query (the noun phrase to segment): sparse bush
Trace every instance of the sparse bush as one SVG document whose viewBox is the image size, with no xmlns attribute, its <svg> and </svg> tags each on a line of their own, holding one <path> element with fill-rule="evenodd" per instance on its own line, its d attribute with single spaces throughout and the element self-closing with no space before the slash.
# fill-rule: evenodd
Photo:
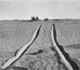
<svg viewBox="0 0 80 70">
<path fill-rule="evenodd" d="M 37 17 L 31 17 L 31 20 L 29 21 L 39 21 L 39 18 Z"/>
<path fill-rule="evenodd" d="M 31 21 L 35 21 L 35 17 L 31 17 Z"/>
<path fill-rule="evenodd" d="M 37 17 L 36 16 L 35 21 L 38 21 L 40 19 Z"/>
<path fill-rule="evenodd" d="M 49 19 L 47 18 L 45 18 L 44 21 L 49 21 Z"/>
</svg>

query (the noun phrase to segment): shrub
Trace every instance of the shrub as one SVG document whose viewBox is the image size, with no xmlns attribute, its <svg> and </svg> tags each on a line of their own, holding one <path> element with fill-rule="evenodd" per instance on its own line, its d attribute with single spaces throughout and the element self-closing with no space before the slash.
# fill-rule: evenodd
<svg viewBox="0 0 80 70">
<path fill-rule="evenodd" d="M 37 17 L 31 17 L 31 20 L 29 21 L 39 21 L 39 18 Z"/>
<path fill-rule="evenodd" d="M 35 21 L 35 17 L 31 17 L 31 21 Z"/>
<path fill-rule="evenodd" d="M 49 21 L 49 19 L 47 18 L 45 18 L 44 21 Z"/>
</svg>

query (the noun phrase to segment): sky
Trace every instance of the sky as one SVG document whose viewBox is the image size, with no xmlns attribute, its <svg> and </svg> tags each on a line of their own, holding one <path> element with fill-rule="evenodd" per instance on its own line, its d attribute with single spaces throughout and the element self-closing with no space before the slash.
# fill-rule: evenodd
<svg viewBox="0 0 80 70">
<path fill-rule="evenodd" d="M 80 16 L 80 1 L 78 0 L 0 0 L 0 20 L 5 20 L 5 19 L 9 20 L 16 19 L 29 19 L 33 16 L 37 16 L 41 19 L 47 18 L 52 19 L 61 18 L 59 19 L 66 18 L 76 18 L 77 19 L 78 18 L 79 20 Z"/>
</svg>

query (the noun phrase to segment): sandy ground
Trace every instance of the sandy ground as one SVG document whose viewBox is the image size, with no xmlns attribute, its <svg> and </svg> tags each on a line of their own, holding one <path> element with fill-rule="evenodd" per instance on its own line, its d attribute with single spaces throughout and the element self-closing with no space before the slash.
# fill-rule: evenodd
<svg viewBox="0 0 80 70">
<path fill-rule="evenodd" d="M 65 46 L 66 45 L 77 43 L 79 43 L 80 41 L 80 20 L 54 20 L 56 21 L 51 20 L 49 21 L 43 21 L 29 22 L 13 21 L 0 21 L 0 44 L 1 48 L 0 46 L 0 51 L 13 51 L 15 49 L 20 47 L 26 43 L 29 42 L 32 36 L 32 35 L 37 27 L 41 24 L 42 24 L 41 31 L 39 37 L 38 42 L 42 43 L 49 42 L 49 40 L 48 36 L 51 36 L 51 27 L 53 23 L 56 24 L 56 28 L 58 36 L 58 39 L 59 43 Z M 45 41 L 45 42 L 42 41 L 46 40 Z M 5 48 L 7 49 L 4 49 Z"/>
<path fill-rule="evenodd" d="M 32 35 L 37 27 L 41 24 L 42 24 L 41 30 L 40 34 L 38 38 L 35 42 L 32 47 L 33 47 L 32 50 L 34 47 L 35 45 L 36 49 L 38 46 L 40 49 L 40 46 L 43 46 L 47 48 L 46 46 L 50 46 L 51 45 L 50 43 L 49 36 L 51 35 L 50 33 L 51 27 L 53 23 L 56 24 L 57 33 L 58 35 L 58 39 L 59 43 L 65 46 L 66 45 L 72 44 L 75 43 L 79 43 L 80 41 L 80 20 L 71 20 L 65 21 L 67 20 L 63 21 L 65 20 L 59 21 L 55 21 L 51 20 L 49 21 L 45 21 L 29 22 L 13 21 L 0 21 L 0 57 L 3 58 L 4 58 L 5 55 L 5 58 L 9 58 L 13 56 L 14 54 L 15 49 L 19 48 L 20 47 L 26 43 L 29 42 L 32 36 Z"/>
<path fill-rule="evenodd" d="M 45 28 L 46 34 L 49 33 L 50 35 L 51 26 L 53 23 L 56 24 L 56 28 L 58 36 L 58 41 L 63 45 L 65 45 L 75 43 L 79 43 L 80 39 L 79 35 L 80 37 L 80 27 L 79 20 L 77 20 L 73 21 L 75 20 L 68 21 L 70 20 L 66 21 L 62 20 L 63 21 L 42 21 L 32 22 L 28 22 L 14 21 L 0 21 L 0 45 L 4 47 L 0 47 L 2 51 L 3 49 L 4 51 L 5 46 L 7 49 L 5 51 L 10 48 L 10 49 L 14 50 L 13 49 L 12 47 L 17 48 L 21 45 L 22 45 L 29 41 L 36 28 L 41 24 L 42 24 L 42 32 Z M 45 35 L 44 36 L 45 38 Z"/>
</svg>

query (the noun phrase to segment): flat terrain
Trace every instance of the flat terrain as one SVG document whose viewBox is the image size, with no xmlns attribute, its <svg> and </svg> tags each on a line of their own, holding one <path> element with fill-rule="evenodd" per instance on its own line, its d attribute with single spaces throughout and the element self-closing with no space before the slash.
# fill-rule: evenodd
<svg viewBox="0 0 80 70">
<path fill-rule="evenodd" d="M 32 49 L 34 48 L 38 49 L 38 46 L 40 49 L 42 45 L 43 48 L 43 46 L 47 48 L 47 47 L 51 45 L 50 42 L 49 38 L 51 35 L 50 33 L 52 24 L 54 23 L 56 26 L 57 33 L 58 35 L 58 39 L 59 43 L 63 45 L 64 46 L 68 49 L 69 48 L 68 45 L 77 44 L 79 44 L 80 40 L 80 20 L 74 19 L 76 20 L 57 20 L 41 21 L 28 22 L 16 21 L 10 21 L 4 20 L 6 21 L 0 21 L 0 57 L 2 58 L 6 57 L 4 58 L 9 58 L 13 56 L 14 54 L 13 52 L 18 48 L 30 41 L 31 38 L 36 28 L 41 24 L 42 24 L 41 31 L 38 38 L 34 44 L 33 43 Z"/>
<path fill-rule="evenodd" d="M 26 22 L 25 20 L 25 22 L 19 21 L 10 21 L 4 20 L 6 21 L 0 21 L 0 46 L 1 44 L 0 51 L 4 50 L 2 51 L 12 51 L 17 48 L 18 48 L 26 43 L 30 40 L 32 35 L 37 27 L 41 24 L 42 24 L 41 31 L 39 37 L 40 37 L 39 42 L 41 41 L 41 35 L 43 39 L 45 39 L 45 35 L 48 35 L 48 33 L 50 37 L 51 26 L 53 23 L 56 24 L 56 28 L 58 36 L 58 41 L 63 45 L 67 45 L 75 43 L 79 43 L 80 41 L 80 20 L 77 19 L 73 20 L 69 19 L 71 20 L 65 20 L 61 19 L 63 20 L 57 20 L 43 21 Z M 47 39 L 48 41 L 48 38 Z M 5 48 L 7 49 L 4 49 Z"/>
</svg>

